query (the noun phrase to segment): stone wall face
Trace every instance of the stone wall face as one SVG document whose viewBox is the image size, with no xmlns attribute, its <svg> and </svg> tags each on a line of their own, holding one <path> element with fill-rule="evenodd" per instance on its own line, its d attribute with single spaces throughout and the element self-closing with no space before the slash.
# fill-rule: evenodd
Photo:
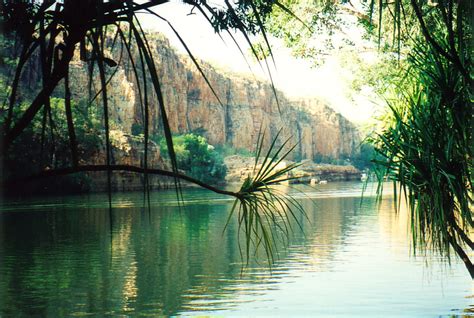
<svg viewBox="0 0 474 318">
<path fill-rule="evenodd" d="M 270 83 L 218 70 L 204 61 L 200 61 L 200 65 L 213 88 L 221 103 L 216 98 L 203 77 L 192 62 L 187 57 L 179 55 L 171 48 L 166 40 L 156 40 L 153 45 L 157 53 L 158 67 L 162 79 L 164 96 L 172 130 L 177 133 L 184 133 L 194 131 L 202 131 L 210 143 L 215 145 L 227 143 L 235 147 L 253 150 L 260 131 L 265 132 L 264 146 L 268 146 L 280 130 L 280 143 L 290 137 L 290 144 L 299 144 L 291 156 L 292 159 L 314 159 L 316 155 L 338 159 L 356 154 L 360 138 L 358 131 L 352 123 L 318 100 L 291 100 L 278 90 L 276 97 Z"/>
<path fill-rule="evenodd" d="M 352 123 L 318 100 L 289 100 L 282 92 L 277 92 L 277 98 L 270 83 L 218 70 L 204 61 L 200 61 L 200 65 L 220 100 L 220 103 L 196 67 L 188 57 L 178 54 L 163 37 L 151 35 L 149 41 L 155 54 L 155 62 L 159 74 L 161 89 L 170 126 L 173 133 L 202 132 L 210 144 L 217 145 L 226 143 L 237 148 L 253 150 L 260 132 L 265 132 L 264 148 L 269 146 L 273 138 L 280 132 L 279 144 L 289 138 L 291 145 L 298 144 L 289 159 L 315 159 L 318 155 L 336 159 L 348 157 L 356 153 L 360 139 L 358 131 Z M 125 134 L 130 134 L 133 123 L 143 124 L 143 117 L 137 84 L 129 63 L 125 57 L 123 62 L 109 86 L 109 99 L 111 119 L 120 125 Z M 153 88 L 148 80 L 150 112 L 150 132 L 157 134 L 162 134 L 161 116 Z M 75 72 L 77 82 L 85 82 L 87 73 Z M 78 97 L 83 93 L 84 83 L 72 92 Z M 81 69 L 81 63 L 77 61 L 74 68 Z"/>
</svg>

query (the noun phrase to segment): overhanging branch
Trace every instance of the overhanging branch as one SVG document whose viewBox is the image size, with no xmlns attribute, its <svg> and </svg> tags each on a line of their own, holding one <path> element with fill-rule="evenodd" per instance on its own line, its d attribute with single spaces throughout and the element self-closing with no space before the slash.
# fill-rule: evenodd
<svg viewBox="0 0 474 318">
<path fill-rule="evenodd" d="M 72 174 L 80 172 L 90 172 L 113 171 L 119 171 L 137 173 L 141 174 L 145 173 L 145 169 L 141 167 L 130 165 L 84 165 L 80 166 L 48 170 L 45 170 L 37 174 L 27 177 L 10 179 L 3 183 L 4 187 L 16 184 L 47 178 Z M 151 174 L 169 177 L 178 178 L 182 180 L 187 181 L 214 192 L 220 194 L 232 196 L 236 198 L 240 198 L 240 194 L 237 192 L 226 191 L 207 184 L 199 180 L 183 174 L 161 169 L 153 169 L 147 168 L 146 173 Z"/>
</svg>

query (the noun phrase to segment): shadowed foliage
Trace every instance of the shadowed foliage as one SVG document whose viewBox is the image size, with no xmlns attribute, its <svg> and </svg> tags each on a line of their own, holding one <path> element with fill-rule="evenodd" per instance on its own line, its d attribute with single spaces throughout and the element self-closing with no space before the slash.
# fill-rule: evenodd
<svg viewBox="0 0 474 318">
<path fill-rule="evenodd" d="M 415 245 L 430 246 L 449 257 L 451 246 L 465 264 L 472 277 L 474 277 L 474 267 L 463 248 L 467 247 L 472 250 L 474 246 L 469 234 L 473 227 L 472 205 L 473 201 L 472 188 L 473 177 L 472 142 L 472 110 L 469 86 L 465 85 L 463 77 L 453 66 L 424 44 L 420 45 L 411 55 L 411 63 L 417 66 L 409 70 L 405 80 L 408 81 L 403 91 L 398 92 L 398 99 L 390 100 L 391 118 L 387 126 L 373 141 L 381 158 L 375 161 L 380 182 L 386 176 L 397 183 L 394 187 L 400 187 L 397 195 L 404 196 L 408 202 L 411 214 L 413 241 Z"/>
</svg>

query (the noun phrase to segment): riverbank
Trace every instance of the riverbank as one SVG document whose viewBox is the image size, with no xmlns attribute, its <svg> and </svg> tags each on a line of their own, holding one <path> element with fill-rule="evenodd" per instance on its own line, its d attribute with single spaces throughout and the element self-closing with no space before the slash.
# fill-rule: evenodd
<svg viewBox="0 0 474 318">
<path fill-rule="evenodd" d="M 5 192 L 5 196 L 30 195 L 64 194 L 106 192 L 108 188 L 107 172 L 83 172 L 70 175 L 32 181 L 28 186 L 23 185 L 21 190 L 16 191 L 12 188 Z M 352 165 L 336 165 L 315 163 L 310 160 L 303 160 L 298 167 L 287 176 L 294 178 L 290 183 L 310 184 L 343 181 L 355 181 L 361 179 L 361 172 Z M 219 186 L 224 187 L 239 185 L 250 175 L 254 174 L 255 158 L 247 156 L 234 155 L 223 158 L 227 171 L 225 179 Z M 145 175 L 126 171 L 114 171 L 111 176 L 111 191 L 116 192 L 141 191 L 144 189 Z M 174 188 L 175 184 L 174 178 L 150 174 L 148 178 L 149 190 L 160 190 Z M 116 150 L 116 161 L 132 164 L 140 161 L 141 152 L 131 150 L 139 148 L 139 144 L 135 141 L 134 148 Z M 162 159 L 159 154 L 159 150 L 154 143 L 149 143 L 153 154 L 150 158 L 150 167 L 171 170 L 167 161 Z M 276 169 L 281 169 L 295 162 L 283 160 Z M 181 187 L 195 187 L 195 185 L 181 180 Z M 100 163 L 99 158 L 95 158 L 94 163 Z"/>
<path fill-rule="evenodd" d="M 315 163 L 310 160 L 302 160 L 298 168 L 294 169 L 289 177 L 293 177 L 296 178 L 289 183 L 302 183 L 306 184 L 323 182 L 346 181 L 353 181 L 360 180 L 361 176 L 361 171 L 351 165 L 335 165 L 319 163 Z M 255 158 L 251 157 L 245 157 L 237 155 L 225 157 L 224 162 L 227 167 L 227 174 L 225 179 L 227 183 L 233 183 L 242 182 L 248 176 L 253 174 L 255 163 Z M 294 163 L 295 162 L 286 160 L 281 162 L 281 168 Z"/>
</svg>

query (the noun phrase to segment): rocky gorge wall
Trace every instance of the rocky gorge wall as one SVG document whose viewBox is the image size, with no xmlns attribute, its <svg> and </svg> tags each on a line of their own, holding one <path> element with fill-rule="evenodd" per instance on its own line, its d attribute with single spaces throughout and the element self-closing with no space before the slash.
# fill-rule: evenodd
<svg viewBox="0 0 474 318">
<path fill-rule="evenodd" d="M 220 70 L 201 60 L 200 64 L 222 104 L 216 98 L 200 73 L 188 57 L 178 54 L 162 36 L 151 34 L 149 41 L 153 51 L 170 126 L 173 133 L 199 132 L 205 136 L 210 144 L 217 145 L 227 144 L 237 148 L 253 150 L 260 131 L 265 132 L 264 147 L 267 147 L 281 129 L 279 144 L 290 137 L 290 144 L 297 144 L 296 150 L 289 157 L 294 160 L 314 159 L 320 156 L 337 159 L 350 157 L 357 153 L 360 140 L 359 133 L 353 124 L 319 100 L 290 100 L 281 92 L 277 92 L 278 102 L 271 85 L 267 82 Z M 143 125 L 143 116 L 139 100 L 136 81 L 129 61 L 125 57 L 108 87 L 111 120 L 126 134 L 130 134 L 133 124 Z M 85 66 L 77 58 L 71 67 L 76 83 L 73 96 L 81 98 L 84 94 L 84 88 L 87 82 L 87 72 L 83 72 Z M 162 134 L 161 116 L 157 103 L 157 99 L 150 85 L 150 131 L 154 134 Z"/>
</svg>

